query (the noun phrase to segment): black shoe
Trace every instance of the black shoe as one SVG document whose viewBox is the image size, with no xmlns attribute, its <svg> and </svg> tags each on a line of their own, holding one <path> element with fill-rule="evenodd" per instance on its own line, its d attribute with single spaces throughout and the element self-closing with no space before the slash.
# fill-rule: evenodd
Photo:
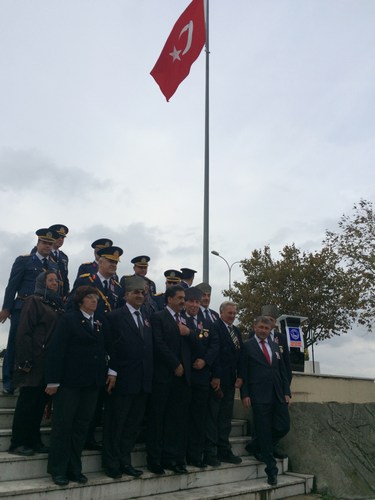
<svg viewBox="0 0 375 500">
<path fill-rule="evenodd" d="M 199 468 L 206 468 L 208 464 L 203 461 L 195 460 L 190 460 L 189 462 L 188 460 L 188 465 L 190 465 Z"/>
<path fill-rule="evenodd" d="M 70 475 L 68 476 L 69 480 L 70 480 L 79 484 L 86 484 L 88 480 L 88 478 L 84 475 L 81 473 L 78 475 Z"/>
<path fill-rule="evenodd" d="M 273 452 L 273 457 L 277 459 L 287 459 L 288 457 L 288 455 L 279 451 L 275 450 Z"/>
<path fill-rule="evenodd" d="M 102 444 L 99 443 L 95 441 L 89 441 L 85 443 L 84 449 L 86 450 L 101 451 L 102 449 Z"/>
<path fill-rule="evenodd" d="M 122 467 L 122 472 L 127 475 L 134 477 L 140 477 L 143 473 L 143 471 L 138 469 L 135 469 L 131 464 Z"/>
<path fill-rule="evenodd" d="M 205 457 L 203 461 L 205 461 L 203 462 L 209 466 L 216 467 L 217 467 L 221 465 L 221 462 L 215 457 Z"/>
<path fill-rule="evenodd" d="M 4 387 L 2 391 L 2 392 L 4 395 L 8 395 L 10 396 L 14 395 L 14 390 L 10 389 L 8 389 Z"/>
<path fill-rule="evenodd" d="M 49 453 L 49 447 L 46 446 L 42 443 L 41 443 L 34 447 L 35 454 L 36 453 L 45 454 Z"/>
<path fill-rule="evenodd" d="M 22 456 L 28 457 L 29 456 L 33 456 L 35 453 L 33 448 L 31 448 L 24 446 L 18 446 L 18 447 L 11 449 L 9 449 L 8 453 L 17 455 Z"/>
<path fill-rule="evenodd" d="M 163 465 L 164 469 L 172 471 L 176 473 L 177 474 L 182 474 L 187 473 L 187 471 L 185 467 L 181 465 L 175 464 L 167 464 Z"/>
<path fill-rule="evenodd" d="M 61 486 L 65 486 L 69 484 L 69 480 L 66 476 L 62 475 L 58 475 L 54 476 L 53 474 L 52 479 L 52 480 L 56 485 Z"/>
<path fill-rule="evenodd" d="M 272 486 L 276 486 L 277 484 L 277 475 L 271 474 L 270 473 L 267 477 L 267 483 Z"/>
<path fill-rule="evenodd" d="M 122 476 L 122 474 L 120 470 L 114 469 L 104 469 L 105 474 L 109 477 L 115 479 L 120 479 Z"/>
<path fill-rule="evenodd" d="M 160 475 L 165 474 L 165 471 L 161 465 L 157 464 L 148 464 L 147 467 L 148 470 L 153 473 L 156 474 Z"/>
<path fill-rule="evenodd" d="M 242 463 L 242 459 L 240 457 L 235 455 L 231 452 L 226 452 L 228 453 L 218 455 L 218 460 L 220 460 L 222 462 L 234 464 L 238 464 Z"/>
</svg>

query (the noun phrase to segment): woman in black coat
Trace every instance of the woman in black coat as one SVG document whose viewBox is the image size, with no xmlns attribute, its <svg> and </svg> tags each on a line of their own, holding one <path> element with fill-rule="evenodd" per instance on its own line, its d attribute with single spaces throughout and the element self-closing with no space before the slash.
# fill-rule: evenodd
<svg viewBox="0 0 375 500">
<path fill-rule="evenodd" d="M 61 295 L 58 293 L 59 283 L 57 276 L 54 271 L 44 271 L 37 277 L 34 294 L 26 298 L 22 311 L 16 337 L 15 367 L 13 379 L 14 386 L 20 388 L 20 393 L 18 398 L 12 425 L 12 435 L 9 453 L 25 456 L 31 456 L 35 453 L 48 453 L 48 448 L 41 442 L 40 425 L 44 410 L 49 397 L 45 392 L 45 365 L 47 353 L 57 321 L 64 311 Z"/>
<path fill-rule="evenodd" d="M 51 439 L 47 470 L 55 484 L 62 486 L 66 485 L 70 480 L 83 484 L 87 482 L 87 477 L 82 474 L 81 455 L 89 426 L 95 411 L 99 389 L 104 386 L 106 379 L 105 328 L 94 316 L 98 301 L 98 297 L 96 289 L 90 286 L 82 286 L 77 288 L 74 297 L 75 309 L 64 314 L 58 323 L 49 353 L 47 365 L 47 394 L 54 395 Z"/>
</svg>

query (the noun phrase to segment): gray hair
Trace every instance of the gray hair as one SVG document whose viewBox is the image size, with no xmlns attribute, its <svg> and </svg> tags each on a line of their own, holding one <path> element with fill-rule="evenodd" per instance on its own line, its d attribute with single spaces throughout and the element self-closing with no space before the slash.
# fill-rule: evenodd
<svg viewBox="0 0 375 500">
<path fill-rule="evenodd" d="M 220 305 L 219 312 L 221 313 L 229 306 L 233 306 L 237 308 L 237 304 L 235 302 L 231 301 L 225 301 Z"/>
</svg>

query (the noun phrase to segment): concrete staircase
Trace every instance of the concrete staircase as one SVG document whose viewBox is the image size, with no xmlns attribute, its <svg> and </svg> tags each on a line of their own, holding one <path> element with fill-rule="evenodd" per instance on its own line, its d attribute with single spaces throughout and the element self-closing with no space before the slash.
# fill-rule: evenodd
<svg viewBox="0 0 375 500">
<path fill-rule="evenodd" d="M 196 500 L 225 498 L 230 499 L 269 500 L 286 498 L 292 496 L 308 493 L 312 490 L 313 476 L 287 472 L 289 460 L 280 460 L 278 464 L 279 470 L 279 478 L 277 488 L 267 485 L 263 464 L 248 456 L 245 450 L 247 426 L 246 420 L 233 420 L 231 439 L 233 452 L 242 456 L 243 460 L 241 465 L 223 464 L 217 468 L 208 467 L 204 470 L 188 466 L 188 474 L 180 475 L 169 472 L 162 476 L 157 476 L 148 472 L 146 468 L 146 455 L 144 445 L 138 444 L 133 453 L 133 465 L 144 470 L 143 477 L 136 479 L 126 476 L 116 481 L 105 476 L 101 470 L 101 462 L 100 453 L 86 450 L 83 455 L 83 471 L 90 479 L 84 487 L 71 482 L 67 487 L 58 487 L 52 483 L 50 476 L 46 474 L 47 455 L 39 454 L 26 458 L 8 454 L 7 450 L 9 446 L 13 413 L 17 397 L 0 394 L 0 498 L 12 498 L 16 500 L 87 500 L 120 500 L 136 498 L 161 499 L 185 499 Z M 49 422 L 43 422 L 42 430 L 44 443 L 49 444 Z"/>
</svg>

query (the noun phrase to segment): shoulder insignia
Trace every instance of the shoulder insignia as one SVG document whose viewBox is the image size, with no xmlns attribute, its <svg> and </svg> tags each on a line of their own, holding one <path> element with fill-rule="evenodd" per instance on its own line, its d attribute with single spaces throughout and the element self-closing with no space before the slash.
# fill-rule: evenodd
<svg viewBox="0 0 375 500">
<path fill-rule="evenodd" d="M 29 254 L 24 254 L 20 257 L 28 257 L 32 255 L 33 254 L 27 253 Z"/>
<path fill-rule="evenodd" d="M 93 263 L 91 262 L 85 262 L 81 264 L 81 266 L 84 265 L 88 265 Z"/>
<path fill-rule="evenodd" d="M 79 278 L 83 278 L 91 276 L 90 273 L 83 273 L 85 274 L 81 274 L 79 277 Z"/>
<path fill-rule="evenodd" d="M 113 278 L 112 279 L 113 283 L 119 286 L 121 286 L 120 283 Z"/>
<path fill-rule="evenodd" d="M 157 293 L 152 296 L 155 297 L 159 297 L 165 294 L 162 292 L 159 293 Z"/>
</svg>

